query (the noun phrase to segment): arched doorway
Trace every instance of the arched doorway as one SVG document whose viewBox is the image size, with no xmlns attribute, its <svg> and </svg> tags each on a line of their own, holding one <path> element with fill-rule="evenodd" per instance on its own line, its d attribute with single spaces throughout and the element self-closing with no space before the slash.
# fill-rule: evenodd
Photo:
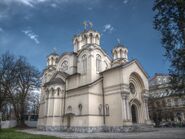
<svg viewBox="0 0 185 139">
<path fill-rule="evenodd" d="M 133 104 L 131 107 L 132 121 L 132 123 L 138 123 L 138 116 L 137 107 Z"/>
<path fill-rule="evenodd" d="M 67 117 L 67 128 L 70 128 L 71 123 L 71 119 L 70 115 L 68 116 Z"/>
</svg>

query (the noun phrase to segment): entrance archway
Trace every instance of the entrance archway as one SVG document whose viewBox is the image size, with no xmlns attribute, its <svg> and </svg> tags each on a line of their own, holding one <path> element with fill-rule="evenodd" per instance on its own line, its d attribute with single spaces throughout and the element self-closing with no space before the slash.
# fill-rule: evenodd
<svg viewBox="0 0 185 139">
<path fill-rule="evenodd" d="M 137 107 L 133 104 L 131 107 L 132 121 L 132 123 L 138 123 L 138 116 Z"/>
</svg>

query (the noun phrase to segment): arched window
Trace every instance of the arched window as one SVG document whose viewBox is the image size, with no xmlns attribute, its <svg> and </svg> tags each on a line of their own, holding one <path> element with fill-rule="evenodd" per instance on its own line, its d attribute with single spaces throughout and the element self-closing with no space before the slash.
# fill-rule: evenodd
<svg viewBox="0 0 185 139">
<path fill-rule="evenodd" d="M 80 104 L 78 105 L 79 111 L 79 115 L 83 114 L 82 113 L 82 104 Z"/>
<path fill-rule="evenodd" d="M 102 104 L 100 104 L 99 107 L 99 115 L 102 115 Z"/>
<path fill-rule="evenodd" d="M 109 115 L 109 105 L 107 103 L 105 107 L 106 113 L 105 111 L 106 115 Z"/>
<path fill-rule="evenodd" d="M 93 42 L 93 34 L 91 32 L 89 36 L 90 38 L 90 44 L 94 43 Z"/>
<path fill-rule="evenodd" d="M 54 65 L 54 59 L 55 58 L 51 57 L 51 65 Z"/>
<path fill-rule="evenodd" d="M 79 43 L 77 39 L 75 40 L 75 44 L 78 50 L 78 47 Z"/>
<path fill-rule="evenodd" d="M 57 94 L 59 97 L 60 93 L 60 88 L 57 88 Z"/>
<path fill-rule="evenodd" d="M 131 83 L 129 84 L 130 92 L 133 94 L 135 94 L 136 90 L 135 91 L 135 87 L 133 83 Z"/>
<path fill-rule="evenodd" d="M 118 54 L 116 50 L 114 52 L 114 59 L 117 59 L 118 58 Z"/>
<path fill-rule="evenodd" d="M 120 49 L 120 58 L 122 58 L 124 53 L 122 49 Z"/>
<path fill-rule="evenodd" d="M 101 56 L 97 54 L 96 57 L 96 71 L 99 72 L 101 71 Z"/>
<path fill-rule="evenodd" d="M 72 112 L 72 107 L 70 106 L 67 107 L 67 112 L 70 113 Z"/>
<path fill-rule="evenodd" d="M 96 44 L 99 44 L 99 39 L 98 35 L 96 35 L 95 40 L 96 40 Z"/>
<path fill-rule="evenodd" d="M 87 36 L 85 34 L 84 37 L 85 44 L 87 44 Z"/>
<path fill-rule="evenodd" d="M 87 56 L 84 54 L 82 57 L 82 61 L 83 73 L 86 73 L 87 71 Z"/>
<path fill-rule="evenodd" d="M 51 91 L 53 97 L 54 95 L 54 89 L 52 87 Z"/>
<path fill-rule="evenodd" d="M 68 70 L 68 61 L 64 61 L 61 66 L 62 71 L 64 71 Z"/>
</svg>

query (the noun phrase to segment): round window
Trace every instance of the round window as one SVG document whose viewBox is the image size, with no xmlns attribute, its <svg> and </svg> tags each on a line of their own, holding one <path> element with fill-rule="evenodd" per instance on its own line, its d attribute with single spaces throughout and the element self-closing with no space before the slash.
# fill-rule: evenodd
<svg viewBox="0 0 185 139">
<path fill-rule="evenodd" d="M 133 83 L 130 83 L 129 88 L 130 88 L 130 92 L 133 94 L 135 94 L 135 87 Z"/>
</svg>

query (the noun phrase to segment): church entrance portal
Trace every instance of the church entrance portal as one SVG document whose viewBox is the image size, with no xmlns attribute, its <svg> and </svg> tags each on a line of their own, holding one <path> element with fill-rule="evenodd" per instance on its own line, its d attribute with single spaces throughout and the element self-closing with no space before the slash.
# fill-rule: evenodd
<svg viewBox="0 0 185 139">
<path fill-rule="evenodd" d="M 134 104 L 131 106 L 132 122 L 133 123 L 138 123 L 138 119 L 136 118 L 138 118 L 137 113 L 138 115 L 137 108 Z"/>
</svg>

